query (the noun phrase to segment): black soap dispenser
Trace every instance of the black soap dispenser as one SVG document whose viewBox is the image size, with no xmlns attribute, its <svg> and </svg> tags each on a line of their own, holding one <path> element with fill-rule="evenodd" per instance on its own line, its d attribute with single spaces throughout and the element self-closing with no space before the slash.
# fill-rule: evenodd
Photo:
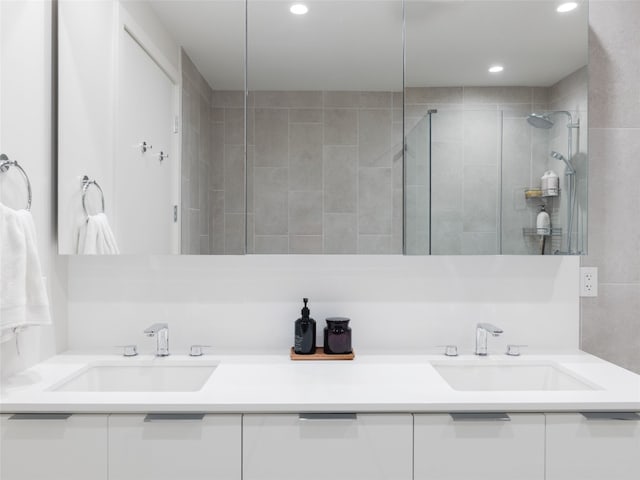
<svg viewBox="0 0 640 480">
<path fill-rule="evenodd" d="M 313 354 L 316 350 L 316 324 L 315 320 L 309 317 L 310 311 L 307 306 L 308 298 L 303 298 L 304 306 L 301 311 L 301 317 L 295 321 L 295 331 L 294 352 L 297 354 Z"/>
</svg>

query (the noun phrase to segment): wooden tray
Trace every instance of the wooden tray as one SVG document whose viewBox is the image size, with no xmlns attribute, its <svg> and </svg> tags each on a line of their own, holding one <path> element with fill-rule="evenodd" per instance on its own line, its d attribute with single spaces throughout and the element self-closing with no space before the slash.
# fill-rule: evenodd
<svg viewBox="0 0 640 480">
<path fill-rule="evenodd" d="M 320 360 L 352 360 L 356 357 L 354 351 L 348 354 L 328 354 L 324 353 L 323 347 L 316 347 L 316 352 L 313 354 L 296 354 L 293 347 L 291 347 L 290 352 L 290 356 L 291 360 L 301 361 Z"/>
</svg>

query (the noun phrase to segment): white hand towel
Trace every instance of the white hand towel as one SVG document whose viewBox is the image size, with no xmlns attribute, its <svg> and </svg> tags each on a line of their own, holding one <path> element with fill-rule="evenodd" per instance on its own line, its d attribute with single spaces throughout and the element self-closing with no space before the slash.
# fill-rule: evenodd
<svg viewBox="0 0 640 480">
<path fill-rule="evenodd" d="M 23 210 L 16 211 L 0 204 L 0 330 L 30 325 L 43 325 L 51 323 L 48 298 L 37 249 L 37 245 L 34 222 L 30 212 Z"/>
<path fill-rule="evenodd" d="M 115 237 L 111 229 L 107 217 L 103 212 L 98 214 L 89 216 L 86 222 L 81 228 L 79 235 L 78 250 L 78 254 L 91 255 L 99 254 L 97 255 L 120 254 Z"/>
</svg>

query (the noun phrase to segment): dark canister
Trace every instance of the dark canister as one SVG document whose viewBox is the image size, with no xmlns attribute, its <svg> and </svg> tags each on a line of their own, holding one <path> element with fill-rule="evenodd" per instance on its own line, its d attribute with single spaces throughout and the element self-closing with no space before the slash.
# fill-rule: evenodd
<svg viewBox="0 0 640 480">
<path fill-rule="evenodd" d="M 295 321 L 294 344 L 294 352 L 297 354 L 311 354 L 315 353 L 316 347 L 316 323 L 314 319 L 310 318 L 310 311 L 308 307 L 307 308 L 308 298 L 303 298 L 304 306 L 301 312 L 301 317 Z"/>
<path fill-rule="evenodd" d="M 326 319 L 327 325 L 324 330 L 324 352 L 327 354 L 347 354 L 352 352 L 351 340 L 352 334 L 349 324 L 350 319 L 343 317 L 332 317 Z"/>
</svg>

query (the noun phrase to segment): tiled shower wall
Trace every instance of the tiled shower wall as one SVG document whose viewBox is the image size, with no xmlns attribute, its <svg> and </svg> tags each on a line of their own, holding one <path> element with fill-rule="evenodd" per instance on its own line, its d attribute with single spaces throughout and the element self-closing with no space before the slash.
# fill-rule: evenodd
<svg viewBox="0 0 640 480">
<path fill-rule="evenodd" d="M 589 123 L 589 144 L 590 148 L 589 171 L 589 255 L 581 260 L 583 265 L 599 267 L 599 282 L 598 297 L 581 299 L 581 346 L 585 350 L 640 374 L 640 195 L 638 183 L 640 176 L 640 50 L 640 1 L 603 1 L 591 0 L 590 4 Z"/>
<path fill-rule="evenodd" d="M 588 71 L 586 65 L 549 88 L 549 110 L 556 111 L 568 111 L 572 116 L 573 123 L 578 123 L 581 127 L 572 129 L 572 155 L 571 162 L 576 172 L 576 196 L 574 202 L 574 213 L 571 252 L 578 253 L 587 251 L 586 225 L 587 217 L 588 167 L 587 103 L 588 97 Z M 567 156 L 567 145 L 568 133 L 567 129 L 568 117 L 561 115 L 554 116 L 555 124 L 550 133 L 550 143 L 547 155 L 547 168 L 556 172 L 560 178 L 561 193 L 557 201 L 552 204 L 552 223 L 563 226 L 566 235 L 567 216 L 567 194 L 568 178 L 565 174 L 565 165 L 561 162 L 550 157 L 549 152 L 553 149 Z M 561 241 L 554 239 L 553 250 L 568 251 L 565 234 Z"/>
<path fill-rule="evenodd" d="M 524 191 L 526 187 L 539 185 L 539 178 L 545 170 L 549 136 L 548 132 L 535 129 L 528 125 L 525 118 L 530 112 L 547 110 L 549 92 L 547 88 L 513 87 L 456 87 L 452 88 L 407 88 L 407 126 L 409 130 L 432 109 L 438 111 L 432 115 L 432 150 L 431 155 L 432 193 L 432 254 L 493 254 L 501 252 L 511 254 L 534 254 L 539 252 L 538 237 L 523 237 L 523 227 L 534 227 L 537 204 L 525 200 Z M 422 181 L 422 196 L 418 185 L 418 205 L 413 205 L 409 196 L 407 203 L 408 224 L 414 217 L 425 218 L 427 186 Z M 423 239 L 428 233 L 428 224 L 424 223 L 414 234 L 420 240 L 412 245 L 412 234 L 408 236 L 407 248 L 410 253 L 428 254 L 428 242 Z M 408 170 L 412 170 L 412 158 L 409 151 L 407 160 Z M 423 120 L 416 128 L 428 128 Z"/>
<path fill-rule="evenodd" d="M 549 88 L 507 87 L 407 88 L 407 170 L 407 253 L 428 254 L 428 222 L 424 221 L 428 214 L 428 173 L 425 165 L 429 157 L 425 142 L 416 146 L 415 137 L 428 139 L 428 110 L 437 110 L 431 116 L 431 191 L 432 211 L 431 254 L 540 254 L 540 237 L 523 235 L 523 227 L 534 227 L 541 200 L 526 200 L 523 193 L 527 187 L 540 187 L 540 178 L 546 169 L 553 169 L 565 182 L 563 164 L 550 158 L 551 147 L 567 155 L 567 121 L 561 117 L 552 131 L 532 128 L 526 120 L 528 114 L 553 109 L 573 110 L 574 119 L 587 116 L 585 110 L 577 111 L 586 105 L 586 69 L 582 68 Z M 562 227 L 566 224 L 565 206 L 561 196 L 544 201 L 556 227 Z M 550 253 L 561 248 L 560 239 L 555 239 L 546 246 L 545 252 Z M 585 169 L 586 135 L 575 135 L 583 141 L 582 149 L 573 152 L 583 152 L 582 173 Z M 581 192 L 587 191 L 581 183 Z"/>
</svg>

